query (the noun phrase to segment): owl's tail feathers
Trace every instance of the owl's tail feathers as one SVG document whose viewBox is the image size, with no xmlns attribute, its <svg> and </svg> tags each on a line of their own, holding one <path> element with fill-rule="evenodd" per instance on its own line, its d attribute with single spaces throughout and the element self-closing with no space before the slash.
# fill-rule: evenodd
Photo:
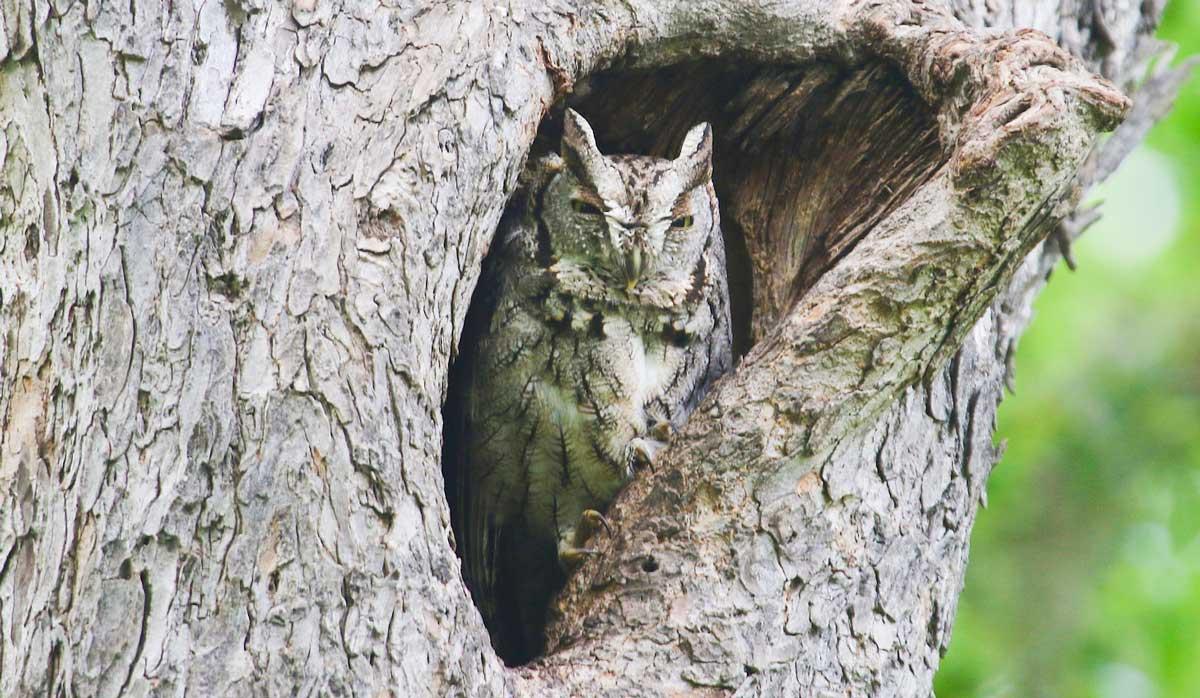
<svg viewBox="0 0 1200 698">
<path fill-rule="evenodd" d="M 490 629 L 495 613 L 496 560 L 499 547 L 499 529 L 493 525 L 492 517 L 485 517 L 478 507 L 472 507 L 467 516 L 467 524 L 464 528 L 463 559 L 465 570 L 465 580 L 485 623 Z"/>
</svg>

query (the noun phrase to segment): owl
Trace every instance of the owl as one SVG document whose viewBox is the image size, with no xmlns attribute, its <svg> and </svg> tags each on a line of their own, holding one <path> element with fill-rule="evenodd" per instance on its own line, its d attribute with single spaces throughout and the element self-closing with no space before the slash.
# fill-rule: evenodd
<svg viewBox="0 0 1200 698">
<path fill-rule="evenodd" d="M 712 130 L 706 123 L 689 130 L 676 159 L 602 155 L 589 125 L 576 111 L 566 110 L 560 155 L 550 155 L 532 165 L 519 203 L 505 218 L 480 286 L 490 297 L 490 320 L 475 345 L 466 398 L 457 528 L 466 578 L 501 655 L 516 663 L 540 654 L 547 602 L 573 568 L 594 551 L 587 543 L 607 523 L 601 513 L 640 466 L 649 464 L 670 434 L 682 424 L 712 382 L 731 364 L 731 336 L 725 255 L 712 176 Z"/>
</svg>

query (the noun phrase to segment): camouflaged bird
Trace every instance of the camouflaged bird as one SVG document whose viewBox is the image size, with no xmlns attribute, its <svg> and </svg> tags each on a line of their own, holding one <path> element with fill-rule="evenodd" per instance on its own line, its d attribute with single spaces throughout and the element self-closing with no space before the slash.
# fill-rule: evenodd
<svg viewBox="0 0 1200 698">
<path fill-rule="evenodd" d="M 491 318 L 475 349 L 465 408 L 465 469 L 460 477 L 459 532 L 467 580 L 502 656 L 519 662 L 540 654 L 547 602 L 572 568 L 590 553 L 588 539 L 604 521 L 601 513 L 640 464 L 649 463 L 671 432 L 682 424 L 713 380 L 731 366 L 731 337 L 725 256 L 712 177 L 712 132 L 708 124 L 695 125 L 686 136 L 677 159 L 601 155 L 589 125 L 577 112 L 567 110 L 560 153 L 531 164 L 521 205 L 501 223 L 496 250 L 480 284 L 491 296 Z"/>
</svg>

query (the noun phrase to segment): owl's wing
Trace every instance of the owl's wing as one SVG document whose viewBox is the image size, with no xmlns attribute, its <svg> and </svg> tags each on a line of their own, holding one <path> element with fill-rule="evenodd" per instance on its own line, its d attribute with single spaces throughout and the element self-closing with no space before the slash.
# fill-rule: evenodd
<svg viewBox="0 0 1200 698">
<path fill-rule="evenodd" d="M 451 384 L 456 411 L 447 410 L 447 484 L 456 501 L 454 529 L 468 585 L 500 654 L 511 660 L 535 656 L 540 650 L 545 601 L 561 578 L 552 542 L 533 540 L 520 512 L 529 474 L 522 466 L 522 446 L 530 440 L 525 385 L 544 360 L 544 327 L 530 318 L 532 300 L 546 282 L 545 270 L 537 262 L 537 199 L 562 163 L 553 155 L 530 164 L 499 226 L 492 252 L 485 261 L 465 326 Z"/>
<path fill-rule="evenodd" d="M 446 412 L 446 473 L 448 489 L 456 499 L 454 527 L 468 585 L 489 628 L 496 617 L 501 562 L 505 559 L 504 541 L 513 536 L 507 529 L 501 497 L 517 475 L 510 466 L 511 450 L 503 446 L 513 438 L 506 433 L 513 415 L 504 413 L 503 404 L 515 397 L 505 375 L 494 368 L 494 355 L 521 304 L 518 288 L 531 273 L 529 256 L 537 224 L 526 202 L 528 193 L 520 192 L 504 215 L 494 243 L 496 247 L 485 260 L 461 337 L 447 404 L 456 406 Z"/>
<path fill-rule="evenodd" d="M 489 622 L 494 613 L 494 555 L 497 531 L 489 522 L 494 519 L 485 508 L 486 500 L 481 497 L 473 481 L 482 468 L 478 462 L 481 454 L 472 451 L 472 445 L 478 441 L 481 427 L 473 418 L 475 395 L 481 349 L 497 305 L 502 281 L 497 264 L 489 263 L 484 265 L 459 343 L 459 352 L 452 371 L 444 428 L 444 471 L 449 491 L 455 499 L 453 528 L 467 583 L 485 620 Z"/>
<path fill-rule="evenodd" d="M 540 330 L 527 318 L 527 300 L 512 292 L 512 266 L 498 281 L 500 290 L 490 327 L 476 346 L 463 426 L 465 452 L 457 488 L 461 552 L 468 584 L 498 652 L 511 662 L 531 658 L 541 652 L 545 604 L 560 577 L 553 540 L 543 540 L 525 526 L 522 506 L 528 489 L 528 467 L 522 456 L 541 420 L 530 407 L 528 392 L 523 389 L 544 358 L 544 348 L 539 345 Z"/>
</svg>

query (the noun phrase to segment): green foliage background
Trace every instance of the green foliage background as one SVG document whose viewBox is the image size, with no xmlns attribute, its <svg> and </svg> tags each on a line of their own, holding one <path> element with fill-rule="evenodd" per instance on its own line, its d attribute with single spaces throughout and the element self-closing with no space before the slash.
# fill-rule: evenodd
<svg viewBox="0 0 1200 698">
<path fill-rule="evenodd" d="M 1017 350 L 1016 394 L 1004 400 L 997 431 L 1009 447 L 989 482 L 989 508 L 981 512 L 973 533 L 971 558 L 950 648 L 936 679 L 940 698 L 1073 696 L 1131 698 L 1200 696 L 1200 79 L 1185 87 L 1174 109 L 1098 195 L 1105 215 L 1075 247 L 1080 270 L 1072 274 L 1061 264 L 1037 303 L 1035 320 Z M 1180 45 L 1181 57 L 1200 53 L 1200 0 L 1173 0 L 1159 35 Z"/>
</svg>

